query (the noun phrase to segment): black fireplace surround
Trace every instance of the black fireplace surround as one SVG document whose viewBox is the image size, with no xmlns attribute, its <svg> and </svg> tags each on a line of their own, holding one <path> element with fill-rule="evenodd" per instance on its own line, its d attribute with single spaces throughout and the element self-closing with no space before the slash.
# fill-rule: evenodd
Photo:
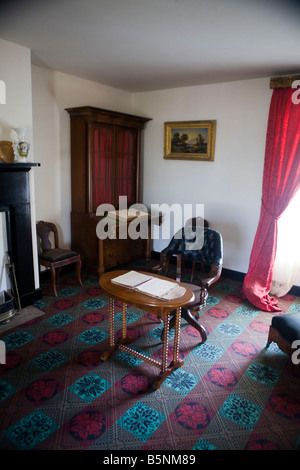
<svg viewBox="0 0 300 470">
<path fill-rule="evenodd" d="M 29 171 L 33 168 L 41 165 L 38 163 L 0 163 L 0 212 L 5 212 L 6 220 L 7 241 L 8 253 L 12 264 L 14 264 L 16 281 L 19 294 L 20 302 L 22 308 L 32 304 L 36 300 L 41 298 L 41 289 L 35 287 L 31 221 L 30 198 Z M 15 308 L 19 307 L 14 300 Z"/>
</svg>

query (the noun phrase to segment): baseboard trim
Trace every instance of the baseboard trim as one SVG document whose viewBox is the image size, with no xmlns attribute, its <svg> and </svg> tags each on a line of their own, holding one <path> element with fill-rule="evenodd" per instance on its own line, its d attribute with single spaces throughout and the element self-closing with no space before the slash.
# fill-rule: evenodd
<svg viewBox="0 0 300 470">
<path fill-rule="evenodd" d="M 289 294 L 299 296 L 300 298 L 300 286 L 293 286 L 289 292 Z"/>
<path fill-rule="evenodd" d="M 244 280 L 246 273 L 241 272 L 233 270 L 227 268 L 223 268 L 222 271 L 222 277 L 242 282 Z M 300 286 L 293 286 L 288 293 L 289 294 L 293 295 L 300 296 Z M 158 252 L 154 252 L 154 250 L 151 254 L 153 257 L 153 259 L 159 259 L 160 255 L 160 253 Z M 175 262 L 175 258 L 174 260 L 173 262 Z M 172 263 L 172 259 L 171 262 Z"/>
<path fill-rule="evenodd" d="M 223 268 L 222 271 L 222 277 L 223 277 L 238 281 L 243 282 L 244 279 L 246 274 L 241 272 L 225 268 Z"/>
<path fill-rule="evenodd" d="M 42 297 L 42 289 L 40 288 L 38 288 L 33 291 L 22 295 L 20 297 L 21 308 L 24 308 L 28 306 L 33 305 L 35 301 L 40 300 Z"/>
</svg>

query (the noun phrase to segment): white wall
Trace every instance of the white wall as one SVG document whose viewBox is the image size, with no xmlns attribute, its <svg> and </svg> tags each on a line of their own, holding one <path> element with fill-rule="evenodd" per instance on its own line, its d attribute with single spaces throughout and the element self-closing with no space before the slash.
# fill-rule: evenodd
<svg viewBox="0 0 300 470">
<path fill-rule="evenodd" d="M 33 66 L 32 71 L 33 105 L 33 127 L 36 161 L 41 163 L 35 185 L 36 193 L 36 220 L 45 220 L 57 223 L 61 245 L 69 248 L 71 240 L 70 223 L 71 201 L 70 152 L 70 118 L 66 108 L 88 105 L 125 112 L 131 112 L 132 95 L 128 93 L 93 82 L 58 72 L 54 72 L 44 68 Z"/>
<path fill-rule="evenodd" d="M 34 155 L 32 133 L 32 104 L 31 81 L 31 54 L 29 49 L 0 39 L 0 80 L 4 81 L 6 86 L 6 97 L 5 104 L 0 104 L 0 140 L 12 140 L 13 135 L 12 128 L 19 127 L 28 127 L 28 136 L 31 142 L 30 160 L 34 161 Z M 6 230 L 3 217 L 1 215 L 0 222 L 0 290 L 8 289 L 10 284 L 5 274 L 6 254 Z M 30 177 L 31 201 L 32 228 L 35 235 L 34 178 L 34 172 L 37 170 L 30 170 Z M 36 289 L 39 285 L 35 238 L 33 237 L 34 264 L 35 266 L 35 283 Z"/>
<path fill-rule="evenodd" d="M 11 128 L 24 126 L 28 128 L 32 146 L 30 160 L 41 162 L 41 167 L 31 171 L 32 228 L 35 233 L 35 219 L 53 220 L 58 224 L 64 247 L 70 245 L 70 220 L 71 202 L 70 179 L 70 120 L 65 108 L 85 105 L 89 105 L 147 116 L 153 119 L 147 125 L 144 135 L 143 186 L 143 202 L 149 205 L 156 203 L 204 204 L 206 217 L 212 226 L 220 230 L 224 240 L 224 267 L 246 273 L 259 216 L 266 130 L 271 91 L 269 87 L 269 78 L 234 82 L 132 94 L 89 81 L 36 66 L 31 67 L 30 50 L 0 39 L 0 79 L 6 83 L 6 104 L 0 104 L 0 140 L 11 140 Z M 217 119 L 215 162 L 163 160 L 165 121 L 202 120 Z M 6 252 L 2 234 L 0 241 L 0 289 L 7 289 L 7 281 L 3 275 L 4 261 L 1 257 L 1 251 Z M 153 249 L 159 251 L 167 244 L 167 240 L 154 240 Z M 0 222 L 0 234 L 4 229 L 2 216 Z M 36 270 L 36 288 L 39 284 Z M 295 283 L 300 286 L 300 279 Z"/>
<path fill-rule="evenodd" d="M 266 133 L 271 91 L 269 87 L 269 78 L 140 93 L 134 95 L 76 77 L 34 66 L 32 70 L 33 98 L 33 129 L 36 160 L 40 162 L 39 176 L 35 183 L 37 220 L 51 220 L 57 223 L 64 246 L 70 246 L 70 214 L 71 208 L 69 115 L 64 108 L 89 105 L 146 116 L 153 119 L 148 123 L 144 134 L 143 165 L 143 202 L 148 205 L 155 204 L 204 204 L 205 216 L 212 227 L 221 231 L 224 242 L 224 267 L 236 271 L 247 272 L 250 254 L 259 218 Z M 164 160 L 164 121 L 203 120 L 217 119 L 215 162 Z M 168 240 L 154 240 L 153 249 L 159 251 L 168 244 Z"/>
<path fill-rule="evenodd" d="M 27 127 L 29 132 L 29 137 L 32 137 L 32 106 L 31 83 L 31 57 L 30 50 L 24 47 L 0 39 L 0 59 L 1 63 L 0 74 L 0 79 L 4 81 L 6 85 L 6 104 L 0 104 L 0 140 L 11 140 L 11 129 L 17 127 Z"/>
<path fill-rule="evenodd" d="M 134 96 L 134 113 L 142 113 L 154 119 L 148 123 L 145 135 L 143 180 L 144 202 L 149 205 L 155 203 L 204 204 L 204 215 L 212 227 L 217 229 L 223 234 L 224 248 L 224 267 L 241 272 L 247 272 L 250 254 L 259 218 L 266 133 L 271 91 L 269 87 L 269 78 L 167 90 L 139 93 Z M 215 155 L 215 162 L 164 160 L 164 121 L 217 120 Z M 168 244 L 168 240 L 154 240 L 153 249 L 159 251 Z"/>
</svg>

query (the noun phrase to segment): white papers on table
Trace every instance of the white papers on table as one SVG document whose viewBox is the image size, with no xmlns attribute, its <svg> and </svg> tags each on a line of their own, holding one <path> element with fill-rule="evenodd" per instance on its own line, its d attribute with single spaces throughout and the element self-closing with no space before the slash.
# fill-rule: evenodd
<svg viewBox="0 0 300 470">
<path fill-rule="evenodd" d="M 165 300 L 171 300 L 176 299 L 182 296 L 186 291 L 186 289 L 182 286 L 177 285 L 177 286 L 174 287 L 166 293 L 159 297 L 160 299 Z"/>
<path fill-rule="evenodd" d="M 144 274 L 134 271 L 130 271 L 113 279 L 112 278 L 112 282 L 123 286 L 128 287 L 145 294 L 164 300 L 170 300 L 175 299 L 181 296 L 185 293 L 185 288 L 181 286 L 176 282 L 169 281 L 151 276 L 151 275 Z"/>
<path fill-rule="evenodd" d="M 149 280 L 145 283 L 140 286 L 137 286 L 137 290 L 141 291 L 141 292 L 157 296 L 161 296 L 165 294 L 172 289 L 177 285 L 176 283 L 152 277 L 153 278 Z"/>
<path fill-rule="evenodd" d="M 153 276 L 133 271 L 133 270 L 128 272 L 113 279 L 112 280 L 111 282 L 122 285 L 126 287 L 132 287 L 132 288 L 136 287 L 145 282 L 153 278 L 151 277 Z"/>
<path fill-rule="evenodd" d="M 185 287 L 181 286 L 176 282 L 167 281 L 156 277 L 152 277 L 151 279 L 142 284 L 137 286 L 135 290 L 139 291 L 144 294 L 145 294 L 164 300 L 171 300 L 177 298 L 181 296 L 185 293 Z"/>
</svg>

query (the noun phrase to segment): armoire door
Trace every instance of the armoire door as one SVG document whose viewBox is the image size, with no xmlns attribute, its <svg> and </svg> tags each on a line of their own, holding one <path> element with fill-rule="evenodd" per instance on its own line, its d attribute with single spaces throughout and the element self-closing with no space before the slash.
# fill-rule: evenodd
<svg viewBox="0 0 300 470">
<path fill-rule="evenodd" d="M 136 146 L 137 136 L 137 130 L 124 127 L 109 126 L 98 123 L 94 124 L 93 135 L 93 143 L 91 177 L 92 180 L 90 201 L 92 202 L 91 212 L 96 213 L 97 207 L 105 202 L 111 204 L 117 209 L 119 206 L 119 196 L 126 196 L 128 206 L 136 202 L 137 190 L 137 150 Z"/>
</svg>

